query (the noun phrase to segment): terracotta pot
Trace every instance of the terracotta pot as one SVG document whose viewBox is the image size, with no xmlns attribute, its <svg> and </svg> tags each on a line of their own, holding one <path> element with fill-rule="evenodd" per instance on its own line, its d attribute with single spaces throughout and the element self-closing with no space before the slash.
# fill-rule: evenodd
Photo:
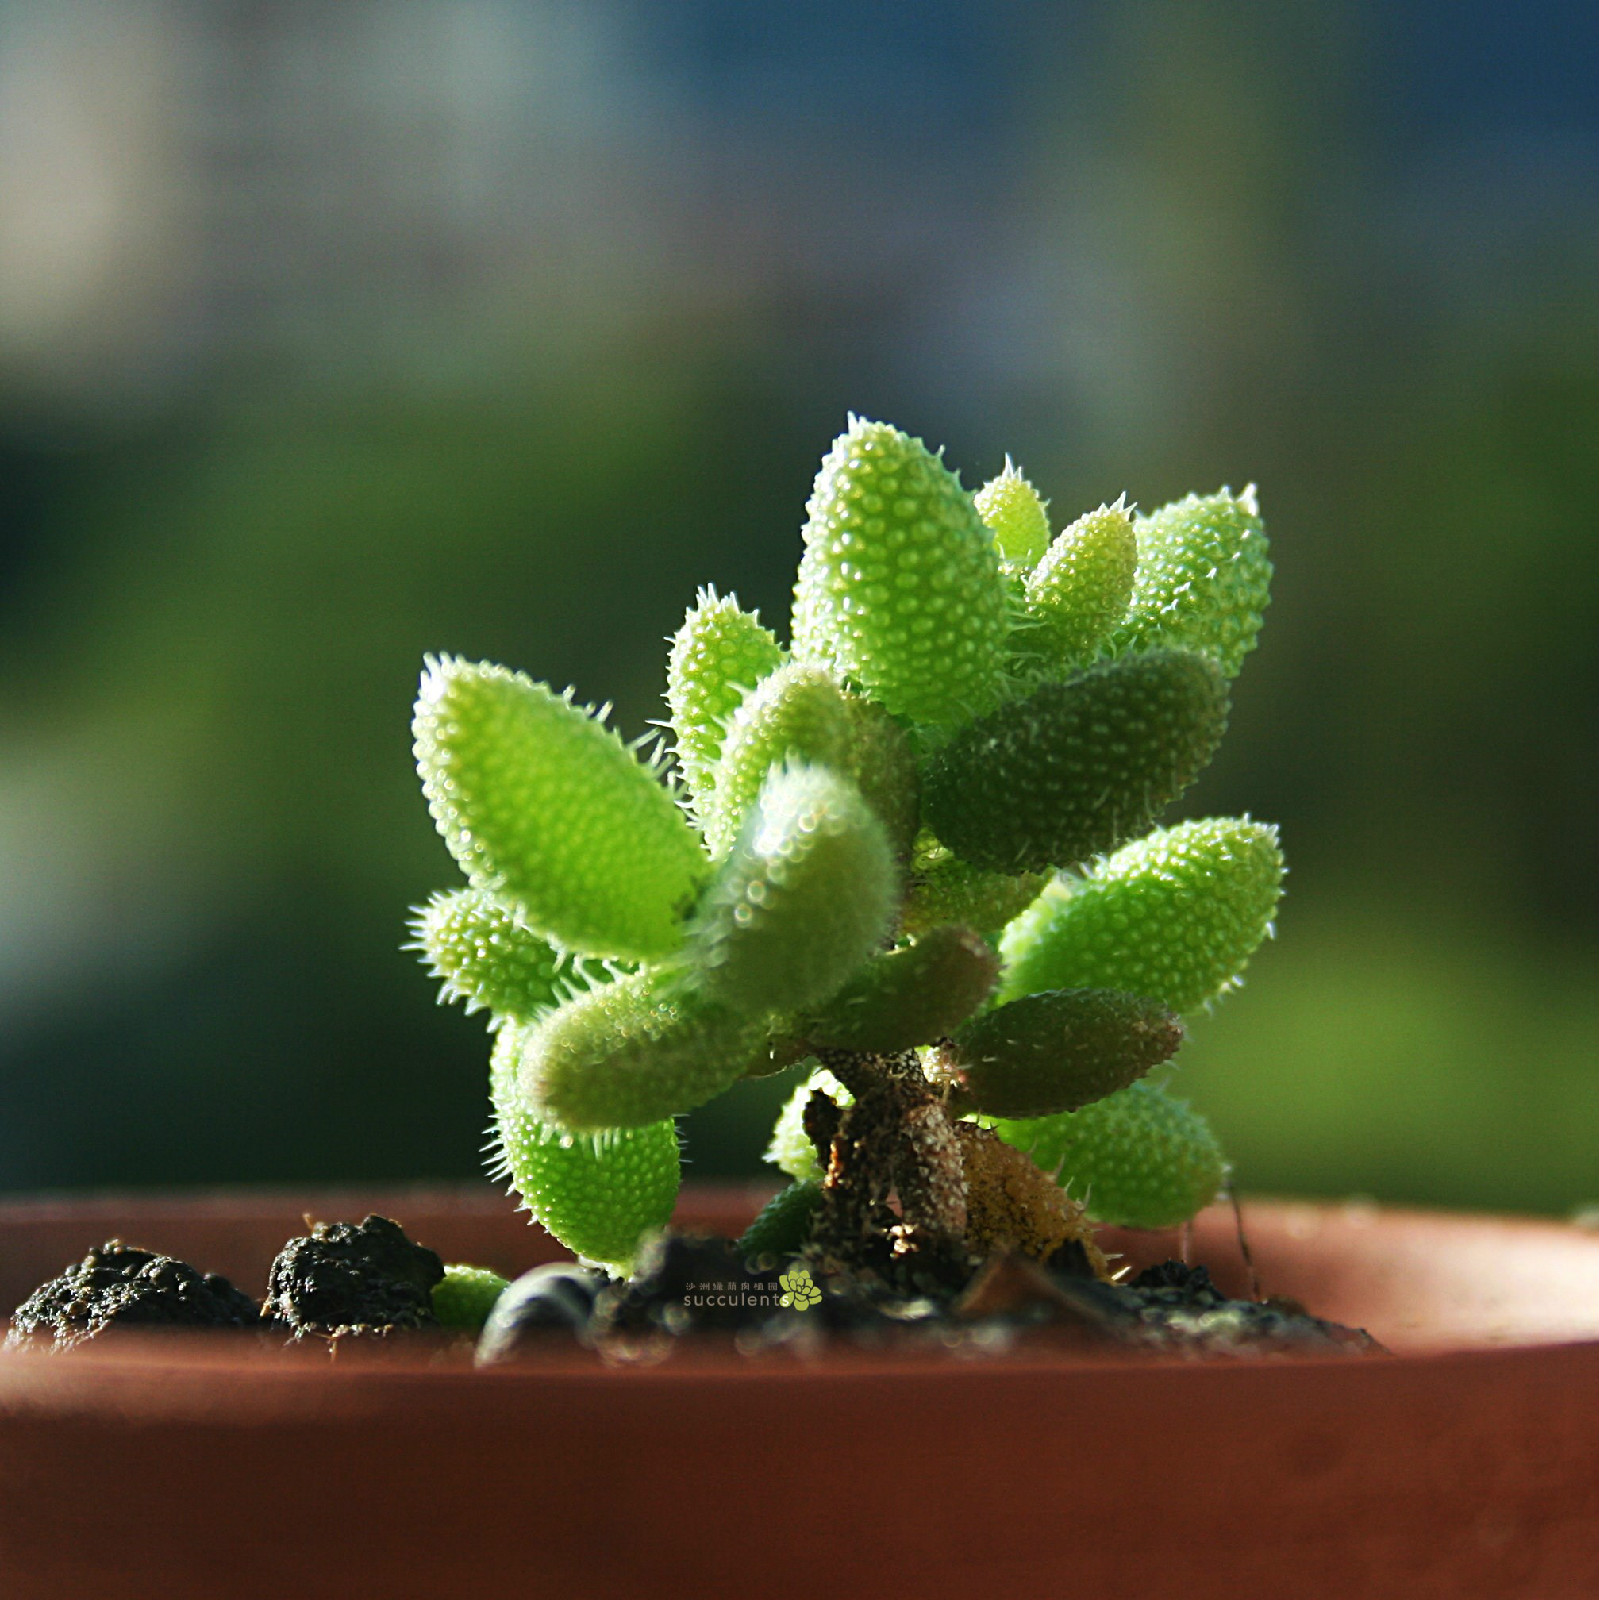
<svg viewBox="0 0 1599 1600">
<path fill-rule="evenodd" d="M 1335 1600 L 1516 1595 L 1561 1600 L 1599 1596 L 1599 1236 L 1555 1224 L 1263 1201 L 1244 1208 L 1263 1291 L 1301 1298 L 1320 1314 L 1367 1326 L 1395 1352 L 1387 1357 L 1204 1362 L 1111 1358 L 1037 1346 L 982 1360 L 841 1351 L 812 1364 L 787 1356 L 749 1360 L 724 1347 L 623 1369 L 570 1349 L 516 1368 L 474 1372 L 459 1355 L 426 1348 L 377 1356 L 271 1352 L 226 1334 L 116 1342 L 71 1355 L 0 1358 L 0 1592 L 6 1599 L 143 1596 L 634 1596 L 1135 1597 L 1271 1594 Z M 494 1191 L 473 1189 L 318 1195 L 26 1202 L 0 1206 L 0 1292 L 7 1304 L 109 1235 L 172 1252 L 260 1292 L 271 1253 L 303 1220 L 388 1213 L 445 1256 L 516 1271 L 558 1252 Z M 1245 1284 L 1230 1213 L 1207 1213 L 1195 1228 L 1194 1251 L 1235 1292 Z M 684 1220 L 734 1232 L 761 1196 L 745 1190 L 690 1193 Z M 1120 1236 L 1114 1243 L 1138 1264 L 1175 1253 L 1171 1236 Z"/>
</svg>

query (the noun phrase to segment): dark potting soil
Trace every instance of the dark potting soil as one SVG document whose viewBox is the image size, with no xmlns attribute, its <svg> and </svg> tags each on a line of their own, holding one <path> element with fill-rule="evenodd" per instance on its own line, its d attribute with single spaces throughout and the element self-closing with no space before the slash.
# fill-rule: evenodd
<svg viewBox="0 0 1599 1600">
<path fill-rule="evenodd" d="M 1215 1287 L 1206 1268 L 1168 1261 L 1123 1284 L 1094 1278 L 1082 1249 L 1064 1248 L 1046 1263 L 1015 1255 L 992 1257 L 975 1268 L 881 1263 L 879 1270 L 834 1274 L 799 1256 L 746 1258 L 730 1240 L 668 1232 L 647 1249 L 633 1278 L 622 1282 L 575 1263 L 554 1263 L 526 1273 L 503 1291 L 478 1339 L 477 1361 L 486 1366 L 574 1342 L 618 1357 L 659 1356 L 693 1335 L 731 1336 L 746 1353 L 789 1347 L 807 1350 L 831 1340 L 863 1346 L 950 1347 L 976 1353 L 1002 1351 L 1035 1330 L 1052 1329 L 1083 1345 L 1171 1354 L 1249 1356 L 1288 1352 L 1362 1354 L 1381 1348 L 1366 1333 L 1316 1318 L 1291 1302 L 1231 1300 Z M 370 1215 L 361 1223 L 321 1224 L 287 1243 L 270 1268 L 268 1300 L 261 1307 L 221 1276 L 113 1240 L 35 1291 L 14 1315 L 7 1346 L 44 1344 L 61 1351 L 125 1327 L 251 1328 L 284 1342 L 391 1336 L 437 1328 L 430 1293 L 445 1275 L 442 1260 L 388 1219 Z"/>
<path fill-rule="evenodd" d="M 84 1259 L 34 1291 L 13 1313 L 5 1347 L 14 1348 L 50 1339 L 57 1349 L 70 1349 L 117 1327 L 242 1328 L 259 1326 L 262 1313 L 257 1303 L 219 1274 L 203 1274 L 183 1261 L 112 1240 L 89 1252 Z"/>
<path fill-rule="evenodd" d="M 361 1223 L 317 1224 L 309 1235 L 290 1240 L 272 1263 L 264 1314 L 283 1324 L 294 1338 L 386 1334 L 392 1331 L 438 1326 L 431 1299 L 432 1287 L 444 1279 L 444 1264 L 437 1253 L 411 1241 L 395 1221 L 371 1214 Z"/>
<path fill-rule="evenodd" d="M 544 1265 L 518 1279 L 500 1296 L 478 1343 L 478 1363 L 493 1364 L 573 1339 L 611 1354 L 664 1353 L 673 1342 L 698 1334 L 731 1333 L 746 1352 L 833 1339 L 871 1347 L 893 1342 L 1002 1351 L 1031 1330 L 1052 1327 L 1089 1346 L 1132 1348 L 1152 1353 L 1235 1356 L 1298 1352 L 1361 1354 L 1381 1349 L 1369 1334 L 1311 1316 L 1292 1302 L 1232 1300 L 1215 1287 L 1206 1268 L 1169 1260 L 1124 1283 L 1105 1283 L 1094 1277 L 1081 1250 L 1064 1249 L 1046 1264 L 1017 1256 L 996 1257 L 960 1275 L 925 1273 L 893 1282 L 892 1275 L 816 1275 L 802 1258 L 746 1260 L 727 1239 L 668 1233 L 647 1250 L 633 1279 L 622 1283 L 575 1264 Z"/>
<path fill-rule="evenodd" d="M 47 1344 L 56 1351 L 70 1349 L 120 1328 L 240 1328 L 287 1339 L 387 1336 L 394 1331 L 436 1327 L 430 1289 L 445 1276 L 439 1255 L 409 1240 L 395 1221 L 370 1215 L 362 1223 L 317 1224 L 308 1235 L 289 1240 L 271 1266 L 267 1303 L 260 1305 L 218 1274 L 204 1274 L 176 1258 L 110 1241 L 35 1290 L 13 1314 L 6 1348 Z"/>
</svg>

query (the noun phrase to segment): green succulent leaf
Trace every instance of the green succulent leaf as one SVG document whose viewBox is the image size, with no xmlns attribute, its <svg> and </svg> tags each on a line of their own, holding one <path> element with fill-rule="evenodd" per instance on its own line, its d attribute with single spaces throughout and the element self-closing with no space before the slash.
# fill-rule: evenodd
<svg viewBox="0 0 1599 1600">
<path fill-rule="evenodd" d="M 774 1196 L 763 1208 L 738 1242 L 738 1249 L 745 1258 L 768 1256 L 782 1257 L 799 1252 L 807 1243 L 815 1217 L 823 1202 L 823 1192 L 819 1180 L 809 1180 L 791 1184 Z"/>
<path fill-rule="evenodd" d="M 1281 891 L 1284 868 L 1275 828 L 1245 819 L 1196 820 L 1152 833 L 1097 864 L 1085 877 L 1056 880 L 1006 931 L 1000 944 L 1006 967 L 1000 991 L 1002 1001 L 1046 989 L 1081 986 L 1112 988 L 1154 997 L 1178 1012 L 1189 1012 L 1233 986 L 1249 958 L 1269 932 Z"/>
<path fill-rule="evenodd" d="M 1037 563 L 1050 545 L 1050 529 L 1047 507 L 1037 490 L 1007 457 L 1004 470 L 981 487 L 974 496 L 974 505 L 981 519 L 992 533 L 1005 566 L 1013 570 L 1027 571 Z"/>
<path fill-rule="evenodd" d="M 432 1286 L 431 1297 L 434 1314 L 441 1326 L 474 1332 L 482 1328 L 499 1297 L 510 1281 L 492 1270 L 461 1264 L 447 1264 L 444 1269 L 444 1279 Z"/>
<path fill-rule="evenodd" d="M 1079 862 L 1114 847 L 1150 827 L 1159 811 L 1180 795 L 1209 761 L 1225 730 L 1228 704 L 1225 682 L 1209 658 L 1185 652 L 1159 651 L 1100 664 L 1063 683 L 1051 683 L 971 724 L 925 763 L 921 814 L 943 844 L 978 868 L 1015 874 Z"/>
<path fill-rule="evenodd" d="M 1108 643 L 1115 654 L 1159 647 L 1199 651 L 1213 657 L 1229 679 L 1237 675 L 1245 655 L 1254 647 L 1268 600 L 1272 568 L 1253 485 L 1236 497 L 1226 490 L 1207 496 L 1191 495 L 1137 521 L 1138 561 L 1137 576 L 1127 616 Z"/>
<path fill-rule="evenodd" d="M 1083 515 L 1059 535 L 1027 579 L 1025 595 L 1026 615 L 1038 625 L 1030 643 L 1043 646 L 1061 665 L 1074 665 L 1090 659 L 1125 616 L 1133 589 L 1138 553 L 1133 523 L 1122 501 Z"/>
<path fill-rule="evenodd" d="M 446 658 L 428 663 L 413 722 L 417 763 L 435 823 L 474 887 L 507 896 L 518 904 L 530 925 L 576 952 L 628 960 L 660 959 L 680 947 L 680 917 L 707 871 L 699 841 L 662 783 L 609 728 L 552 690 L 506 668 Z"/>
<path fill-rule="evenodd" d="M 889 425 L 853 418 L 823 463 L 812 493 L 794 604 L 793 631 L 795 655 L 830 667 L 896 714 L 929 724 L 953 725 L 995 703 L 1000 691 L 1008 620 L 994 540 L 958 479 L 923 444 Z"/>
<path fill-rule="evenodd" d="M 1140 1228 L 1163 1228 L 1182 1224 L 1215 1199 L 1226 1179 L 1227 1165 L 1212 1129 L 1200 1114 L 1160 1085 L 1144 1080 L 1074 1112 L 1028 1121 L 1001 1121 L 993 1125 L 1002 1139 L 1029 1154 L 1042 1171 L 1056 1173 L 1060 1182 L 1082 1199 L 1091 1217 L 1103 1223 Z"/>
<path fill-rule="evenodd" d="M 1184 1037 L 1181 1021 L 1161 1003 L 1110 989 L 1047 990 L 1005 1004 L 970 1022 L 934 1054 L 929 1074 L 952 1089 L 954 1109 L 1007 1118 L 1033 1118 L 1074 1111 L 1125 1087 L 1174 1053 Z"/>
<path fill-rule="evenodd" d="M 841 1108 L 853 1104 L 853 1096 L 827 1069 L 818 1067 L 796 1089 L 779 1114 L 763 1159 L 786 1173 L 797 1182 L 820 1179 L 823 1174 L 813 1143 L 805 1132 L 803 1123 L 805 1108 L 814 1092 L 821 1092 Z"/>
<path fill-rule="evenodd" d="M 775 670 L 744 698 L 730 720 L 710 795 L 702 811 L 707 843 L 714 859 L 725 859 L 755 803 L 769 771 L 786 760 L 847 771 L 853 756 L 856 722 L 830 673 L 818 666 L 794 663 Z"/>
<path fill-rule="evenodd" d="M 689 953 L 711 994 L 742 1011 L 755 1014 L 798 1010 L 817 1005 L 837 991 L 881 943 L 892 923 L 897 895 L 896 870 L 884 827 L 849 780 L 826 768 L 801 766 L 773 769 L 736 845 L 708 890 L 689 930 Z"/>
<path fill-rule="evenodd" d="M 491 1067 L 491 1092 L 495 1115 L 494 1176 L 507 1179 L 535 1219 L 576 1254 L 623 1275 L 630 1270 L 643 1238 L 669 1223 L 680 1183 L 679 1146 L 674 1122 L 664 1120 L 642 1127 L 573 1134 L 548 1124 L 535 1115 L 520 1092 L 518 1070 L 526 1035 L 533 1025 L 510 1024 L 498 1030 Z"/>
<path fill-rule="evenodd" d="M 948 925 L 931 930 L 913 945 L 876 957 L 820 1010 L 799 1020 L 797 1030 L 814 1046 L 878 1053 L 898 1052 L 948 1036 L 986 1000 L 996 984 L 1000 960 L 991 946 L 970 928 Z"/>
<path fill-rule="evenodd" d="M 1048 880 L 1047 873 L 1030 873 L 1017 875 L 989 872 L 957 857 L 927 834 L 917 848 L 901 915 L 901 934 L 917 938 L 945 923 L 967 924 L 985 935 L 995 934 L 1036 899 Z"/>
<path fill-rule="evenodd" d="M 735 596 L 722 597 L 703 589 L 672 641 L 668 665 L 667 699 L 679 767 L 698 814 L 703 815 L 705 799 L 712 789 L 727 722 L 748 692 L 784 663 L 785 655 L 772 633 L 759 623 L 758 614 L 742 611 Z"/>
<path fill-rule="evenodd" d="M 427 905 L 416 910 L 412 925 L 417 947 L 430 961 L 434 976 L 442 979 L 441 1000 L 463 1000 L 468 1013 L 484 1008 L 523 1020 L 534 1020 L 568 999 L 575 979 L 580 983 L 592 976 L 578 963 L 529 927 L 516 904 L 483 890 L 469 889 L 436 892 Z"/>
<path fill-rule="evenodd" d="M 883 823 L 896 859 L 908 862 L 919 830 L 919 775 L 917 755 L 909 737 L 893 715 L 877 703 L 859 695 L 847 696 L 853 732 L 848 768 L 867 803 Z"/>
<path fill-rule="evenodd" d="M 540 1121 L 571 1131 L 640 1127 L 692 1109 L 730 1086 L 766 1050 L 766 1031 L 760 1022 L 704 994 L 690 976 L 676 969 L 656 968 L 618 980 L 571 1001 L 524 1034 L 515 1071 L 516 1093 Z"/>
</svg>

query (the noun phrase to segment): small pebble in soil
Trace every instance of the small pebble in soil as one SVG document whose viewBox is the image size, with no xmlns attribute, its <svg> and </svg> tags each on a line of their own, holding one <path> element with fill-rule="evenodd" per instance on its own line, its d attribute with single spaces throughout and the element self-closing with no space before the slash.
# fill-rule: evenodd
<svg viewBox="0 0 1599 1600">
<path fill-rule="evenodd" d="M 528 1349 L 546 1347 L 551 1335 L 568 1337 L 586 1336 L 596 1297 L 607 1280 L 605 1273 L 567 1261 L 537 1267 L 517 1278 L 499 1295 L 479 1337 L 475 1359 L 480 1366 L 503 1362 Z"/>
<path fill-rule="evenodd" d="M 286 1325 L 294 1339 L 386 1335 L 392 1330 L 437 1327 L 431 1298 L 433 1286 L 444 1279 L 444 1264 L 436 1252 L 411 1242 L 396 1222 L 371 1214 L 361 1223 L 316 1224 L 309 1235 L 291 1239 L 277 1255 L 271 1268 L 265 1313 Z"/>
<path fill-rule="evenodd" d="M 89 1252 L 84 1259 L 34 1291 L 14 1312 L 5 1347 L 12 1348 L 50 1341 L 55 1350 L 71 1349 L 114 1329 L 163 1327 L 240 1329 L 261 1327 L 261 1311 L 256 1302 L 219 1274 L 204 1274 L 175 1258 L 112 1240 Z"/>
</svg>

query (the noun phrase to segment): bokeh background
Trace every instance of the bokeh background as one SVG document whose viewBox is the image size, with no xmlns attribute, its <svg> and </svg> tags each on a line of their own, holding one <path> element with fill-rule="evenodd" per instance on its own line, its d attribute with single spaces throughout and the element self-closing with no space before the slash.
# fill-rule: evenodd
<svg viewBox="0 0 1599 1600">
<path fill-rule="evenodd" d="M 1232 735 L 1184 813 L 1242 811 L 1280 822 L 1293 870 L 1278 929 L 1240 993 L 1194 1024 L 1180 1083 L 1217 1123 L 1245 1187 L 1559 1212 L 1599 1197 L 1599 1027 L 1595 991 L 1596 388 L 1592 244 L 1599 207 L 1599 10 L 1538 0 L 1194 0 L 1008 5 L 989 0 L 392 0 L 10 0 L 0 12 L 0 1188 L 467 1176 L 479 1169 L 486 1049 L 479 1022 L 442 1008 L 403 942 L 407 909 L 455 874 L 427 819 L 409 762 L 408 711 L 424 650 L 499 659 L 614 705 L 629 736 L 661 714 L 665 639 L 706 580 L 783 622 L 809 478 L 852 408 L 920 433 L 976 486 L 1013 454 L 1052 499 L 1057 523 L 1124 491 L 1147 508 L 1189 490 L 1258 481 L 1280 573 L 1267 628 L 1237 687 Z M 697 1173 L 753 1172 L 778 1085 L 746 1087 L 689 1122 Z"/>
</svg>

